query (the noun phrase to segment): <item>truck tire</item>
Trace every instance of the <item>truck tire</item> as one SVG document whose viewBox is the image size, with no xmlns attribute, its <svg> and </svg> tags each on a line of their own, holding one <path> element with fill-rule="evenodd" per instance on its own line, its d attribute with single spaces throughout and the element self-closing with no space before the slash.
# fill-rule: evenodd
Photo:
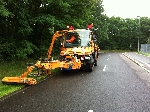
<svg viewBox="0 0 150 112">
<path fill-rule="evenodd" d="M 94 66 L 93 62 L 92 64 L 88 64 L 88 68 L 89 72 L 92 72 L 94 67 Z"/>
<path fill-rule="evenodd" d="M 97 62 L 96 58 L 98 57 L 98 54 L 95 54 L 94 57 L 94 66 L 97 66 Z"/>
<path fill-rule="evenodd" d="M 95 60 L 94 65 L 95 66 L 97 66 L 97 60 Z"/>
<path fill-rule="evenodd" d="M 94 65 L 94 61 L 95 63 L 93 56 L 91 56 L 91 60 L 90 61 L 87 65 L 88 67 L 88 71 L 91 72 L 93 71 Z"/>
</svg>

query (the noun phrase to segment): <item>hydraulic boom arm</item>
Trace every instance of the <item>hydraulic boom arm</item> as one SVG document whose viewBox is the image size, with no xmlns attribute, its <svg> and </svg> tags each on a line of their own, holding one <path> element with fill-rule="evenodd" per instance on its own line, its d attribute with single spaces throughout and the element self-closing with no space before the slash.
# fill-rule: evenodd
<svg viewBox="0 0 150 112">
<path fill-rule="evenodd" d="M 32 72 L 35 67 L 42 69 L 43 69 L 43 66 L 41 65 L 41 61 L 37 61 L 36 63 L 32 65 L 27 67 L 27 69 L 24 73 L 17 77 L 4 77 L 2 80 L 3 83 L 15 83 L 26 84 L 31 85 L 32 84 L 36 84 L 36 80 L 32 78 L 27 78 L 27 75 Z M 55 31 L 57 32 L 53 35 L 52 40 L 52 41 L 48 50 L 47 54 L 48 58 L 50 58 L 54 43 L 57 38 L 63 36 L 63 35 L 65 31 L 64 29 L 62 32 L 58 31 Z"/>
<path fill-rule="evenodd" d="M 53 47 L 55 40 L 59 37 L 63 36 L 63 33 L 60 33 L 60 31 L 56 31 L 56 32 L 53 36 L 52 41 L 48 50 L 47 54 L 48 58 L 50 58 Z"/>
</svg>

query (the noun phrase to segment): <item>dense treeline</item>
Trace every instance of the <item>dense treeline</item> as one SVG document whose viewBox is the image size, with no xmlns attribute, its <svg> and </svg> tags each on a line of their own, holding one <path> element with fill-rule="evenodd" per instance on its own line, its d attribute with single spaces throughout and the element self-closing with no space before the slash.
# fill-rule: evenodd
<svg viewBox="0 0 150 112">
<path fill-rule="evenodd" d="M 95 28 L 98 28 L 97 32 L 98 40 L 99 45 L 101 49 L 123 49 L 121 50 L 128 49 L 137 49 L 138 27 L 138 19 L 123 19 L 119 17 L 109 17 L 103 14 L 104 10 L 102 3 L 102 0 L 11 0 L 3 1 L 5 0 L 0 0 L 0 21 L 1 19 L 0 26 L 0 59 L 10 60 L 15 59 L 24 59 L 30 57 L 39 57 L 46 56 L 46 53 L 52 36 L 55 31 L 65 29 L 67 25 L 71 25 L 75 28 L 86 28 L 89 22 L 93 22 Z M 150 39 L 148 38 L 150 35 L 150 19 L 146 17 L 141 17 L 141 28 L 140 26 L 141 32 L 141 43 L 148 43 Z M 58 52 L 59 46 L 59 41 L 55 43 L 55 49 L 53 50 L 53 54 Z"/>
<path fill-rule="evenodd" d="M 90 16 L 94 13 L 94 10 L 95 6 L 101 6 L 101 1 L 99 0 L 45 0 L 8 0 L 4 2 L 3 0 L 0 0 L 1 5 L 0 14 L 1 25 L 0 30 L 0 58 L 7 59 L 22 59 L 33 56 L 38 57 L 45 56 L 50 43 L 52 34 L 57 30 L 61 30 L 67 27 L 65 26 L 67 25 L 72 25 L 76 28 L 86 28 L 87 24 L 94 17 Z M 54 52 L 58 51 L 54 48 Z"/>
<path fill-rule="evenodd" d="M 140 24 L 139 22 L 139 18 L 135 18 L 135 19 L 128 18 L 124 19 L 119 17 L 110 17 L 112 18 L 105 17 L 104 25 L 100 27 L 105 28 L 103 31 L 106 33 L 105 35 L 101 34 L 106 38 L 101 38 L 101 49 L 118 50 L 137 50 L 138 46 L 138 38 L 140 38 L 140 44 L 143 44 L 150 43 L 150 18 L 146 17 L 140 17 Z"/>
</svg>

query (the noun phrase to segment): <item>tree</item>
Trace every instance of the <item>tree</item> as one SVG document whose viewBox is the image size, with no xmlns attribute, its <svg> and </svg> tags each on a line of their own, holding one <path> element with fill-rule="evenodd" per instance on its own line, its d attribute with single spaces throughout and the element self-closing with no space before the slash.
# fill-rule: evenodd
<svg viewBox="0 0 150 112">
<path fill-rule="evenodd" d="M 0 0 L 0 16 L 9 16 L 10 14 L 10 13 L 5 6 L 6 4 L 7 3 L 2 0 Z"/>
<path fill-rule="evenodd" d="M 37 57 L 39 57 L 46 53 L 53 34 L 56 30 L 60 30 L 66 28 L 66 25 L 71 25 L 75 27 L 76 28 L 86 28 L 87 23 L 89 22 L 92 17 L 90 16 L 94 14 L 95 6 L 99 5 L 100 1 L 98 0 L 65 0 L 54 0 L 56 1 L 48 0 L 36 0 L 38 1 L 32 0 L 9 0 L 4 2 L 1 0 L 0 1 L 2 3 L 0 11 L 1 17 L 0 15 L 1 23 L 0 33 L 1 37 L 0 44 L 1 48 L 0 52 L 2 57 L 6 59 L 21 59 L 29 57 L 32 54 L 38 54 Z M 24 52 L 25 47 L 23 43 L 26 45 L 29 52 Z M 57 47 L 59 43 L 56 42 Z M 54 51 L 58 51 L 56 48 Z M 34 51 L 35 52 L 30 52 L 30 51 Z M 40 49 L 40 54 L 39 52 Z"/>
</svg>

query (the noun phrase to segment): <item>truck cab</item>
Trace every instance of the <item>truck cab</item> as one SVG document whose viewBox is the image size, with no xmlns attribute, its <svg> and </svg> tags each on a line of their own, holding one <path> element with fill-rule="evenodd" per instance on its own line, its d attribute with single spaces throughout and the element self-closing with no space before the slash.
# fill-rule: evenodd
<svg viewBox="0 0 150 112">
<path fill-rule="evenodd" d="M 93 35 L 92 31 L 84 29 L 76 29 L 78 30 L 73 30 L 69 31 L 63 35 L 63 50 L 61 50 L 60 55 L 60 56 L 62 60 L 66 60 L 66 58 L 69 62 L 72 58 L 72 57 L 76 57 L 81 60 L 82 66 L 88 66 L 91 72 L 93 68 L 93 65 L 97 65 L 98 51 L 98 46 L 95 42 L 95 40 L 93 40 Z M 67 41 L 72 39 L 73 36 L 73 41 Z"/>
</svg>

